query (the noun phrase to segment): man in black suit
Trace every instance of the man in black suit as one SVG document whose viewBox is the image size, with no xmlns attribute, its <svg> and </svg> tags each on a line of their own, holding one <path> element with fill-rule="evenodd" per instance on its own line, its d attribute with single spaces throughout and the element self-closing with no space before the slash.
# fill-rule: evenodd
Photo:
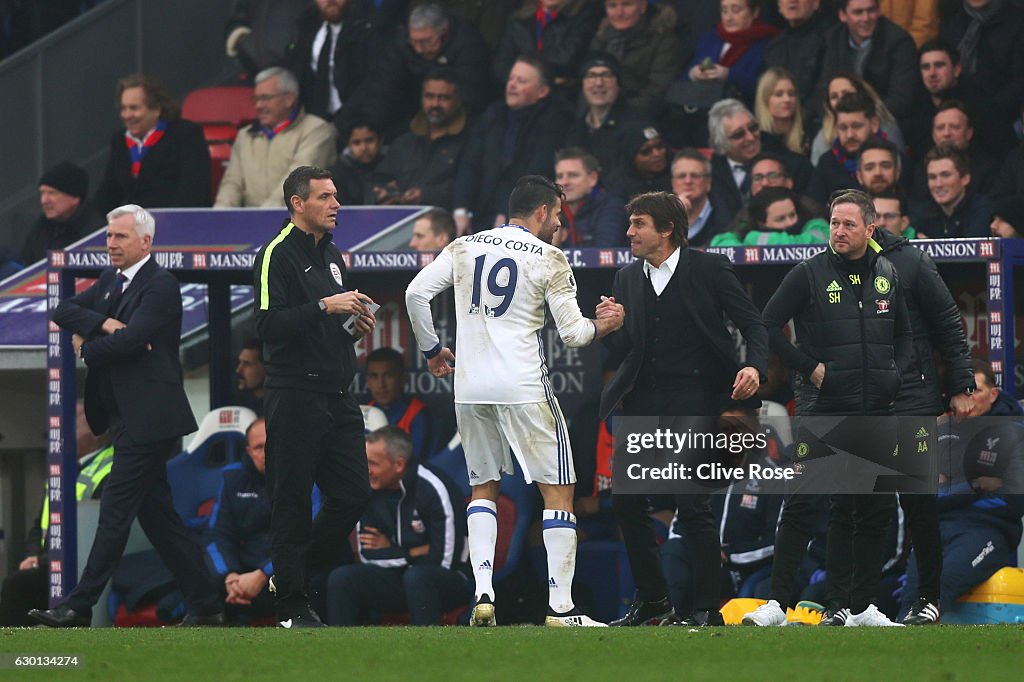
<svg viewBox="0 0 1024 682">
<path fill-rule="evenodd" d="M 122 555 L 132 522 L 136 517 L 185 596 L 188 613 L 182 625 L 221 625 L 224 621 L 215 586 L 205 570 L 201 552 L 174 509 L 166 471 L 166 459 L 177 451 L 179 438 L 197 429 L 183 386 L 183 373 L 179 358 L 182 306 L 178 281 L 150 257 L 155 224 L 152 214 L 136 205 L 125 205 L 108 213 L 107 247 L 112 267 L 103 271 L 93 287 L 59 304 L 52 318 L 57 325 L 74 332 L 74 350 L 89 367 L 85 396 L 86 418 L 94 434 L 108 432 L 114 445 L 114 461 L 102 495 L 97 533 L 81 580 L 64 603 L 50 610 L 30 610 L 30 617 L 50 627 L 89 626 L 91 611 Z"/>
<path fill-rule="evenodd" d="M 627 233 L 635 261 L 615 274 L 612 297 L 629 311 L 624 328 L 609 336 L 610 366 L 619 368 L 601 395 L 600 416 L 605 419 L 620 402 L 625 416 L 717 416 L 734 405 L 753 407 L 761 405 L 756 392 L 767 371 L 768 339 L 766 327 L 726 257 L 688 249 L 686 212 L 680 198 L 668 193 L 650 193 L 637 196 L 625 207 L 631 223 Z M 627 615 L 610 625 L 634 625 L 675 620 L 659 558 L 653 524 L 645 511 L 645 495 L 613 494 L 613 508 L 622 531 L 638 594 Z M 720 542 L 708 495 L 676 495 L 677 514 L 692 547 L 694 611 L 676 623 L 699 626 L 723 624 L 719 608 Z M 724 312 L 739 329 L 747 344 L 747 363 L 741 367 L 736 357 L 734 340 L 723 320 Z"/>
</svg>

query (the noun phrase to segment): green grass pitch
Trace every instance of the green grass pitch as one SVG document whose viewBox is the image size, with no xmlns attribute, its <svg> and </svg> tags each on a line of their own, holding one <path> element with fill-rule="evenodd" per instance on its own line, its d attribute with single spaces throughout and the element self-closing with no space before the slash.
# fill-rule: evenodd
<svg viewBox="0 0 1024 682">
<path fill-rule="evenodd" d="M 334 628 L 321 630 L 239 629 L 100 629 L 88 630 L 0 629 L 0 679 L 165 680 L 183 681 L 272 679 L 323 682 L 330 680 L 474 680 L 567 680 L 641 682 L 649 680 L 873 680 L 1017 680 L 1024 665 L 1024 625 L 974 627 L 866 628 L 708 628 L 693 632 L 684 628 L 548 629 L 539 627 Z M 78 655 L 81 666 L 72 670 L 13 668 L 12 654 Z"/>
</svg>

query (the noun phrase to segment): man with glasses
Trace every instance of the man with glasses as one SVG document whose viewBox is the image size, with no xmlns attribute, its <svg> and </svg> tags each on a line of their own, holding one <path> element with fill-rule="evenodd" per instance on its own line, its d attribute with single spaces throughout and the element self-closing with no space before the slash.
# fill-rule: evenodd
<svg viewBox="0 0 1024 682">
<path fill-rule="evenodd" d="M 900 191 L 893 189 L 888 189 L 880 193 L 871 195 L 876 212 L 878 226 L 894 236 L 909 239 L 916 239 L 916 230 L 912 227 L 906 210 L 907 202 L 905 195 Z"/>
<path fill-rule="evenodd" d="M 617 153 L 617 138 L 622 124 L 637 118 L 637 114 L 621 96 L 621 65 L 617 58 L 608 53 L 592 52 L 585 58 L 580 72 L 582 95 L 586 105 L 581 114 L 575 118 L 566 136 L 566 146 L 580 147 L 595 155 L 605 176 L 616 170 L 621 163 Z"/>
<path fill-rule="evenodd" d="M 337 130 L 322 118 L 306 112 L 299 102 L 299 84 L 292 72 L 280 67 L 272 67 L 257 73 L 253 97 L 257 121 L 240 131 L 233 144 L 229 163 L 219 187 L 214 206 L 218 208 L 235 207 L 278 207 L 280 203 L 280 188 L 292 168 L 304 165 L 324 167 L 335 162 Z"/>
<path fill-rule="evenodd" d="M 775 153 L 763 152 L 753 159 L 751 166 L 751 196 L 755 196 L 767 187 L 782 187 L 787 189 L 794 190 L 794 181 L 781 157 Z M 798 201 L 801 209 L 809 216 L 824 217 L 825 213 L 824 207 L 803 194 L 797 194 Z"/>
<path fill-rule="evenodd" d="M 708 119 L 709 140 L 714 152 L 711 160 L 712 168 L 712 180 L 711 199 L 713 205 L 722 210 L 724 219 L 729 220 L 744 206 L 751 196 L 751 163 L 763 151 L 760 130 L 752 113 L 737 99 L 725 99 L 716 103 L 709 112 Z M 811 175 L 811 166 L 807 159 L 788 151 L 779 151 L 779 156 L 795 184 L 797 191 L 803 191 Z"/>
<path fill-rule="evenodd" d="M 716 210 L 709 198 L 712 185 L 710 160 L 695 148 L 684 148 L 675 154 L 671 167 L 672 192 L 683 201 L 686 210 L 688 226 L 687 240 L 691 246 L 706 246 L 714 236 L 724 230 L 727 222 L 722 211 Z"/>
</svg>

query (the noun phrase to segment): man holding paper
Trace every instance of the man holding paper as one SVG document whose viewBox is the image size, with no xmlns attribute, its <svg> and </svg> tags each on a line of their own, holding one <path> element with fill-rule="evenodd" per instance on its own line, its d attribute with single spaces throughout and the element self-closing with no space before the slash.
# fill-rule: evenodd
<svg viewBox="0 0 1024 682">
<path fill-rule="evenodd" d="M 361 514 L 371 494 L 366 463 L 362 412 L 349 389 L 356 367 L 354 343 L 374 328 L 376 304 L 366 294 L 346 288 L 344 261 L 331 239 L 340 205 L 330 172 L 304 165 L 293 170 L 284 183 L 283 193 L 290 217 L 278 234 L 257 253 L 254 265 L 257 332 L 263 343 L 263 358 L 266 369 L 265 403 L 267 427 L 266 472 L 272 507 L 271 531 L 272 591 L 276 593 L 277 622 L 284 628 L 324 626 L 309 605 L 306 586 L 309 574 L 326 570 L 339 563 L 342 546 Z M 311 524 L 311 489 L 315 482 L 322 493 L 322 507 Z"/>
</svg>

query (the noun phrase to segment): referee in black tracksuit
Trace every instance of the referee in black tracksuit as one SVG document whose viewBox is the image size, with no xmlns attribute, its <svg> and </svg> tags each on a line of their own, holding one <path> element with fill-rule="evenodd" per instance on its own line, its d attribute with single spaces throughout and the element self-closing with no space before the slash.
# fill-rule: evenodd
<svg viewBox="0 0 1024 682">
<path fill-rule="evenodd" d="M 271 589 L 276 592 L 276 615 L 282 627 L 323 627 L 308 601 L 306 590 L 307 573 L 331 567 L 339 561 L 340 552 L 370 496 L 361 411 L 349 388 L 356 369 L 354 343 L 375 326 L 369 296 L 346 288 L 344 261 L 331 239 L 340 205 L 331 175 L 326 170 L 305 166 L 294 169 L 284 182 L 283 193 L 291 217 L 276 236 L 259 250 L 254 264 L 257 332 L 263 343 L 263 357 L 266 368 L 265 401 L 267 427 L 266 472 L 272 503 L 272 538 L 271 557 L 274 568 Z M 322 507 L 311 524 L 311 490 L 315 482 L 322 493 Z M 353 315 L 357 316 L 351 334 L 342 327 Z"/>
<path fill-rule="evenodd" d="M 970 352 L 964 333 L 959 309 L 930 256 L 904 238 L 896 236 L 882 229 L 876 229 L 874 239 L 882 248 L 881 252 L 895 267 L 904 291 L 913 335 L 913 354 L 909 372 L 904 375 L 895 405 L 895 414 L 901 416 L 924 416 L 923 424 L 932 430 L 936 422 L 933 417 L 944 413 L 943 394 L 933 356 L 933 348 L 938 349 L 945 365 L 945 391 L 954 415 L 966 415 L 972 407 L 975 385 Z M 907 518 L 907 524 L 917 561 L 919 585 L 918 598 L 902 621 L 907 625 L 930 624 L 938 621 L 943 550 L 939 527 L 938 498 L 933 494 L 901 493 L 899 499 Z M 901 438 L 901 454 L 912 458 L 918 453 L 905 451 L 913 442 L 914 420 L 900 419 L 900 429 L 907 434 Z"/>
<path fill-rule="evenodd" d="M 851 190 L 838 193 L 831 202 L 830 241 L 827 250 L 793 267 L 763 310 L 773 351 L 805 378 L 797 393 L 797 415 L 892 415 L 901 375 L 909 371 L 912 338 L 904 291 L 892 263 L 878 253 L 882 248 L 871 239 L 876 215 L 871 199 L 861 191 Z M 830 615 L 839 614 L 829 624 L 842 624 L 850 613 L 864 613 L 876 598 L 881 577 L 882 543 L 895 499 L 888 495 L 832 495 L 829 529 Z M 794 577 L 812 530 L 806 526 L 814 496 L 796 494 L 787 499 L 776 541 L 771 593 L 778 606 L 791 606 L 799 588 Z M 783 333 L 783 327 L 793 318 L 799 347 L 793 346 Z"/>
</svg>

